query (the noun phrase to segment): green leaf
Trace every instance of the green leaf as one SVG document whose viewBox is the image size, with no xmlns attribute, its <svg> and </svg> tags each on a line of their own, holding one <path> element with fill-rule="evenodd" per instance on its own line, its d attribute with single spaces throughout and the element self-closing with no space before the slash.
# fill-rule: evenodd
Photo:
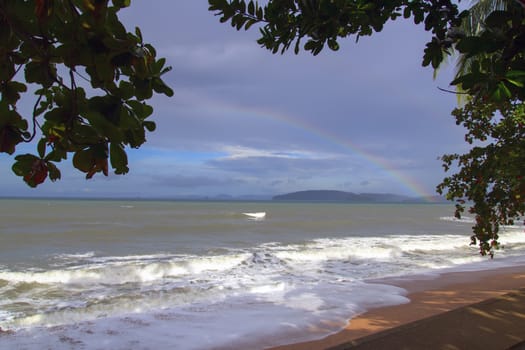
<svg viewBox="0 0 525 350">
<path fill-rule="evenodd" d="M 135 85 L 135 95 L 138 99 L 143 100 L 149 99 L 152 97 L 153 93 L 152 83 L 150 79 L 138 79 L 134 81 Z"/>
<path fill-rule="evenodd" d="M 142 43 L 143 41 L 143 39 L 141 31 L 139 27 L 135 27 L 135 33 L 138 38 L 139 38 L 139 42 Z"/>
<path fill-rule="evenodd" d="M 95 58 L 95 66 L 97 74 L 99 79 L 105 82 L 113 82 L 114 78 L 115 78 L 114 71 L 113 67 L 110 61 L 106 55 L 97 55 Z"/>
<path fill-rule="evenodd" d="M 35 187 L 44 182 L 48 175 L 48 167 L 45 161 L 33 155 L 29 154 L 20 155 L 15 158 L 16 162 L 12 167 L 13 172 L 18 176 L 22 176 L 24 181 L 31 187 Z"/>
<path fill-rule="evenodd" d="M 508 11 L 496 10 L 491 12 L 489 16 L 485 19 L 485 25 L 489 27 L 499 27 L 505 24 L 509 21 L 512 20 L 512 14 Z"/>
<path fill-rule="evenodd" d="M 48 153 L 45 158 L 46 161 L 52 161 L 59 162 L 62 160 L 67 159 L 66 154 L 64 151 L 60 151 L 57 149 L 55 149 Z"/>
<path fill-rule="evenodd" d="M 334 51 L 340 50 L 339 49 L 339 45 L 335 39 L 329 39 L 327 43 L 329 48 Z"/>
<path fill-rule="evenodd" d="M 443 60 L 443 52 L 440 50 L 433 55 L 431 63 L 433 68 L 435 69 L 439 68 L 440 65 Z"/>
<path fill-rule="evenodd" d="M 0 86 L 0 93 L 3 100 L 10 104 L 15 104 L 21 98 L 20 93 L 28 91 L 26 85 L 15 81 L 8 81 Z"/>
<path fill-rule="evenodd" d="M 135 93 L 134 85 L 128 82 L 123 80 L 119 84 L 118 96 L 123 99 L 127 100 L 133 97 Z"/>
<path fill-rule="evenodd" d="M 254 24 L 257 23 L 257 20 L 253 19 L 249 19 L 246 23 L 244 29 L 247 30 Z"/>
<path fill-rule="evenodd" d="M 37 147 L 38 151 L 40 157 L 43 158 L 45 157 L 46 149 L 46 144 L 47 140 L 45 138 L 41 138 L 38 143 Z"/>
<path fill-rule="evenodd" d="M 22 154 L 24 155 L 19 155 L 15 157 L 16 162 L 13 164 L 12 169 L 15 174 L 19 176 L 23 176 L 30 171 L 31 167 L 34 162 L 39 159 L 39 158 L 31 154 Z"/>
<path fill-rule="evenodd" d="M 525 71 L 519 70 L 510 70 L 512 71 L 508 71 L 505 76 L 509 78 L 525 78 Z"/>
<path fill-rule="evenodd" d="M 120 144 L 111 142 L 110 147 L 110 161 L 112 166 L 115 170 L 115 174 L 125 174 L 129 171 L 128 164 L 128 160 L 127 155 L 123 148 Z"/>
<path fill-rule="evenodd" d="M 316 47 L 317 43 L 313 40 L 308 40 L 304 46 L 304 49 L 308 51 L 310 51 L 314 49 Z"/>
<path fill-rule="evenodd" d="M 209 0 L 209 4 L 210 4 L 209 10 L 212 11 L 222 10 L 228 7 L 229 5 L 227 1 L 225 0 Z"/>
<path fill-rule="evenodd" d="M 51 162 L 47 161 L 49 162 L 46 163 L 48 168 L 49 173 L 49 177 L 51 181 L 55 182 L 55 181 L 60 179 L 61 177 L 61 173 L 59 169 Z"/>
<path fill-rule="evenodd" d="M 119 8 L 129 7 L 131 2 L 131 0 L 112 0 L 112 1 L 114 5 L 115 6 Z"/>
<path fill-rule="evenodd" d="M 158 93 L 162 93 L 169 97 L 171 97 L 174 95 L 174 91 L 169 87 L 159 78 L 155 78 L 152 82 L 152 86 L 154 91 Z"/>
<path fill-rule="evenodd" d="M 456 48 L 458 51 L 469 56 L 476 54 L 483 51 L 486 44 L 486 42 L 483 38 L 476 36 L 463 37 L 457 44 Z"/>
<path fill-rule="evenodd" d="M 53 77 L 49 74 L 57 71 L 50 65 L 43 64 L 36 62 L 29 62 L 25 67 L 25 78 L 28 83 L 34 83 L 42 85 L 44 87 L 49 87 L 54 83 Z"/>
<path fill-rule="evenodd" d="M 507 78 L 505 80 L 514 85 L 518 87 L 523 87 L 524 85 L 524 83 L 520 81 L 515 80 Z"/>
<path fill-rule="evenodd" d="M 414 23 L 417 24 L 421 23 L 424 19 L 424 15 L 423 11 L 420 10 L 412 12 L 414 13 Z"/>
<path fill-rule="evenodd" d="M 403 10 L 403 18 L 408 19 L 411 15 L 411 11 L 409 7 L 405 7 Z"/>
<path fill-rule="evenodd" d="M 87 111 L 84 115 L 85 118 L 89 120 L 92 126 L 96 131 L 98 133 L 105 136 L 114 142 L 119 142 L 123 140 L 123 131 L 114 124 L 107 119 L 104 115 L 95 111 Z"/>
<path fill-rule="evenodd" d="M 81 171 L 86 173 L 89 172 L 92 167 L 94 160 L 93 151 L 90 149 L 85 149 L 76 152 L 73 157 L 73 166 Z"/>
<path fill-rule="evenodd" d="M 492 98 L 497 102 L 499 102 L 510 98 L 512 94 L 503 81 L 497 85 L 497 87 L 492 95 Z"/>
<path fill-rule="evenodd" d="M 0 126 L 0 152 L 8 153 L 9 154 L 13 154 L 16 149 L 16 145 L 24 140 L 22 132 L 17 128 L 11 124 L 7 124 L 9 125 Z"/>
<path fill-rule="evenodd" d="M 149 44 L 145 44 L 144 46 L 149 53 L 152 58 L 156 57 L 157 56 L 155 48 L 151 45 Z"/>
<path fill-rule="evenodd" d="M 160 76 L 161 72 L 162 72 L 162 68 L 165 64 L 166 63 L 166 59 L 165 58 L 161 58 L 152 64 L 151 67 L 152 75 L 155 75 Z"/>
<path fill-rule="evenodd" d="M 430 63 L 434 69 L 437 69 L 441 63 L 443 59 L 443 53 L 441 47 L 435 38 L 431 42 L 427 43 L 424 52 L 423 61 L 422 65 L 427 67 Z"/>
<path fill-rule="evenodd" d="M 240 1 L 239 3 L 238 1 L 238 8 L 241 13 L 245 13 L 246 11 L 246 3 L 244 1 Z"/>
<path fill-rule="evenodd" d="M 145 121 L 144 120 L 143 125 L 148 131 L 152 132 L 156 129 L 156 125 L 155 122 L 149 121 Z"/>
<path fill-rule="evenodd" d="M 126 106 L 120 109 L 119 127 L 124 130 L 141 128 L 141 120 L 132 112 L 134 111 Z"/>
<path fill-rule="evenodd" d="M 458 85 L 462 85 L 463 89 L 469 89 L 480 80 L 480 74 L 469 73 L 464 75 L 460 76 L 452 81 L 452 82 L 449 84 L 454 86 Z"/>
<path fill-rule="evenodd" d="M 517 70 L 510 70 L 512 71 L 508 71 L 505 75 L 505 79 L 514 85 L 520 87 L 524 87 L 525 85 L 525 71 Z"/>
<path fill-rule="evenodd" d="M 153 110 L 153 108 L 145 103 L 134 100 L 129 100 L 131 101 L 127 101 L 127 105 L 130 106 L 137 117 L 142 120 L 146 119 L 146 118 L 152 114 Z"/>
<path fill-rule="evenodd" d="M 102 137 L 92 125 L 78 124 L 74 124 L 72 132 L 73 137 L 73 141 L 79 144 L 97 144 L 101 142 Z"/>
</svg>

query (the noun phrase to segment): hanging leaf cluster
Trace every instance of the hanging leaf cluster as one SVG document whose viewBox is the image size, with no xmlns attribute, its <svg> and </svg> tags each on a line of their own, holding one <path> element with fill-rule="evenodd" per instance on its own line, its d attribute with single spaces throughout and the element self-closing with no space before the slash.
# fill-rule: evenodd
<svg viewBox="0 0 525 350">
<path fill-rule="evenodd" d="M 473 227 L 472 244 L 479 244 L 480 254 L 493 256 L 494 250 L 499 247 L 499 233 L 501 226 L 516 224 L 525 214 L 525 18 L 524 7 L 517 3 L 509 2 L 504 10 L 495 10 L 487 16 L 478 34 L 460 36 L 454 48 L 469 61 L 468 71 L 461 72 L 451 84 L 456 86 L 466 97 L 466 104 L 452 111 L 457 123 L 466 129 L 465 141 L 473 146 L 467 154 L 450 154 L 442 157 L 444 170 L 459 169 L 456 173 L 446 177 L 438 187 L 438 192 L 446 194 L 448 199 L 456 201 L 456 216 L 460 218 L 468 205 L 468 213 L 475 216 L 475 223 Z"/>
<path fill-rule="evenodd" d="M 260 23 L 261 36 L 258 40 L 259 44 L 275 53 L 285 53 L 292 45 L 296 55 L 302 48 L 316 56 L 327 46 L 334 51 L 339 49 L 338 39 L 354 36 L 356 41 L 362 36 L 369 36 L 376 32 L 380 32 L 388 21 L 401 17 L 413 19 L 416 24 L 423 23 L 426 30 L 432 32 L 433 38 L 426 48 L 423 62 L 425 66 L 431 64 L 436 68 L 443 58 L 443 50 L 449 49 L 452 43 L 447 36 L 448 29 L 459 25 L 462 16 L 453 2 L 446 0 L 433 1 L 411 0 L 379 1 L 345 0 L 303 0 L 269 1 L 263 6 L 254 1 L 232 0 L 209 0 L 209 10 L 220 16 L 220 22 L 229 22 L 237 29 L 247 29 L 256 23 Z"/>
<path fill-rule="evenodd" d="M 442 157 L 444 169 L 448 172 L 453 166 L 459 169 L 456 173 L 446 178 L 437 188 L 441 194 L 447 188 L 447 198 L 456 201 L 456 217 L 461 218 L 468 204 L 468 215 L 474 215 L 475 221 L 471 243 L 479 245 L 481 255 L 492 255 L 499 246 L 499 236 L 500 226 L 519 224 L 518 220 L 525 215 L 525 106 L 522 102 L 501 104 L 489 103 L 480 104 L 470 101 L 464 106 L 453 111 L 457 124 L 467 128 L 466 141 L 474 146 L 465 154 L 450 154 Z"/>
<path fill-rule="evenodd" d="M 133 33 L 127 31 L 118 18 L 118 11 L 130 5 L 131 0 L 15 0 L 0 0 L 0 152 L 14 154 L 18 144 L 38 139 L 36 154 L 17 155 L 12 170 L 33 188 L 48 179 L 55 181 L 61 176 L 56 164 L 71 157 L 74 166 L 89 178 L 99 172 L 107 175 L 110 168 L 117 174 L 128 173 L 127 147 L 139 148 L 146 140 L 146 132 L 155 130 L 155 122 L 148 120 L 154 109 L 145 102 L 156 93 L 172 96 L 173 92 L 161 78 L 170 68 L 165 66 L 165 59 L 157 59 L 154 47 L 143 42 L 142 34 L 137 27 Z M 32 112 L 21 114 L 18 103 L 33 99 Z"/>
</svg>

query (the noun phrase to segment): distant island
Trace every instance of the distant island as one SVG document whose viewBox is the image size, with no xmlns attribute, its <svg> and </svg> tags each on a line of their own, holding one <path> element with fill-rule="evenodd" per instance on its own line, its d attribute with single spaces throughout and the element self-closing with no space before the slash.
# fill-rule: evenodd
<svg viewBox="0 0 525 350">
<path fill-rule="evenodd" d="M 404 203 L 447 202 L 445 198 L 438 196 L 434 196 L 430 198 L 422 197 L 412 197 L 401 195 L 386 193 L 364 193 L 356 194 L 356 193 L 333 190 L 307 190 L 278 195 L 275 196 L 271 199 L 279 201 L 339 201 L 361 203 Z"/>
<path fill-rule="evenodd" d="M 168 201 L 172 200 L 191 201 L 307 201 L 345 202 L 356 203 L 449 203 L 445 198 L 440 196 L 424 197 L 413 197 L 402 195 L 387 193 L 357 193 L 334 190 L 306 190 L 277 195 L 254 194 L 240 195 L 221 194 L 211 195 L 170 195 L 154 197 L 111 196 L 104 197 L 88 196 L 64 196 L 60 197 L 56 196 L 37 196 L 33 197 L 29 196 L 23 196 L 13 197 L 0 195 L 0 199 L 76 199 L 95 200 L 99 199 L 112 200 L 157 200 Z"/>
</svg>

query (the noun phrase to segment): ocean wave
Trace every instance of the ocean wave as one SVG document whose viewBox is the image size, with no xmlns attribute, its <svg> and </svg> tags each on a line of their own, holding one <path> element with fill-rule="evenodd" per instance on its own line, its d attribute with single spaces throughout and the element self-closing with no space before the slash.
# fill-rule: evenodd
<svg viewBox="0 0 525 350">
<path fill-rule="evenodd" d="M 470 264 L 481 260 L 474 247 L 469 247 L 469 235 L 393 235 L 387 236 L 328 238 L 314 239 L 298 244 L 272 242 L 248 247 L 222 248 L 212 255 L 178 255 L 166 253 L 122 256 L 98 256 L 93 252 L 61 255 L 63 259 L 78 258 L 78 265 L 49 269 L 16 271 L 0 270 L 0 307 L 8 312 L 0 313 L 0 326 L 24 327 L 29 326 L 67 323 L 137 312 L 148 312 L 168 307 L 198 304 L 204 307 L 232 298 L 244 298 L 253 302 L 261 302 L 318 312 L 330 307 L 329 295 L 351 291 L 353 303 L 361 296 L 364 304 L 370 297 L 370 286 L 360 290 L 362 283 L 368 279 L 404 274 L 412 274 Z M 518 229 L 505 229 L 500 239 L 505 247 L 497 254 L 503 258 L 522 254 L 525 247 L 525 235 Z M 474 270 L 484 267 L 471 265 Z"/>
<path fill-rule="evenodd" d="M 315 239 L 301 244 L 264 244 L 251 248 L 223 250 L 224 254 L 212 255 L 183 255 L 159 254 L 99 257 L 93 252 L 60 255 L 58 258 L 79 261 L 78 265 L 46 270 L 30 270 L 18 271 L 0 270 L 0 279 L 12 283 L 68 284 L 75 285 L 93 285 L 98 284 L 115 285 L 129 283 L 151 283 L 185 276 L 212 273 L 221 273 L 249 266 L 279 271 L 286 270 L 300 270 L 303 263 L 320 265 L 329 261 L 339 262 L 356 261 L 368 261 L 387 262 L 396 261 L 402 258 L 411 259 L 416 253 L 421 261 L 428 260 L 432 261 L 434 256 L 468 255 L 470 239 L 465 235 L 392 235 L 381 237 L 355 237 Z M 525 236 L 522 229 L 513 228 L 501 231 L 499 240 L 502 244 L 503 249 L 525 244 Z"/>
<path fill-rule="evenodd" d="M 144 262 L 144 258 L 136 259 L 110 257 L 98 260 L 105 263 L 88 264 L 65 269 L 57 269 L 45 271 L 22 271 L 18 272 L 6 271 L 0 271 L 0 279 L 16 283 L 23 282 L 30 283 L 34 282 L 44 284 L 75 284 L 82 285 L 105 284 L 115 284 L 152 282 L 166 278 L 192 274 L 198 274 L 207 271 L 222 271 L 230 269 L 240 264 L 247 259 L 247 255 L 225 255 L 209 257 L 196 257 L 160 262 Z"/>
<path fill-rule="evenodd" d="M 445 221 L 446 221 L 462 223 L 475 223 L 475 219 L 471 217 L 467 216 L 462 216 L 462 217 L 458 219 L 457 217 L 453 216 L 444 216 L 440 217 L 440 220 Z"/>
</svg>

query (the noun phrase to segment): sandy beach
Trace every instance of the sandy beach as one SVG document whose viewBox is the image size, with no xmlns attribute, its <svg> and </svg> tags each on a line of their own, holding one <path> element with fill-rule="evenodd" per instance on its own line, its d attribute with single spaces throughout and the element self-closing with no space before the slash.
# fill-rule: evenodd
<svg viewBox="0 0 525 350">
<path fill-rule="evenodd" d="M 436 277 L 421 276 L 410 279 L 384 279 L 376 282 L 392 284 L 407 289 L 410 303 L 373 309 L 350 320 L 349 324 L 341 331 L 319 340 L 276 347 L 271 350 L 364 349 L 475 349 L 508 349 L 525 340 L 525 266 L 517 266 L 484 271 L 456 272 L 443 274 Z"/>
</svg>

